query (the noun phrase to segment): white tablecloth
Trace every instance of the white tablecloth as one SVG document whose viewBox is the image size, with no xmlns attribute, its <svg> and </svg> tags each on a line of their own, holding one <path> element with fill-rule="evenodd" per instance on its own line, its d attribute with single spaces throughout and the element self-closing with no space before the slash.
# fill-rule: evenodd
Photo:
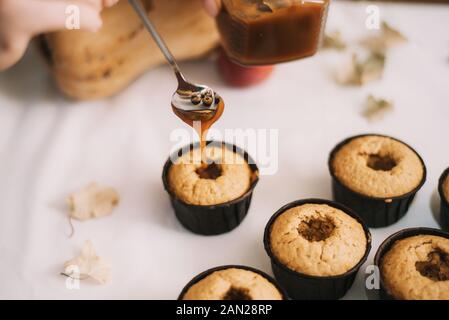
<svg viewBox="0 0 449 320">
<path fill-rule="evenodd" d="M 384 79 L 359 88 L 341 88 L 332 78 L 333 70 L 349 53 L 323 52 L 312 58 L 278 66 L 272 78 L 259 86 L 245 90 L 227 87 L 214 70 L 214 64 L 209 61 L 182 64 L 189 78 L 212 85 L 226 99 L 227 109 L 215 128 L 222 130 L 229 128 L 279 129 L 279 169 L 276 175 L 263 176 L 255 192 L 250 212 L 239 228 L 228 234 L 211 237 L 198 236 L 186 231 L 176 220 L 161 182 L 161 171 L 172 145 L 168 137 L 175 128 L 186 128 L 171 112 L 168 99 L 176 84 L 168 67 L 161 67 L 146 74 L 122 93 L 112 98 L 94 102 L 75 102 L 66 100 L 55 88 L 33 51 L 17 66 L 0 75 L 0 298 L 117 299 L 174 299 L 193 276 L 208 268 L 225 264 L 249 265 L 271 273 L 269 260 L 262 245 L 263 229 L 270 216 L 281 206 L 293 200 L 312 197 L 331 198 L 330 179 L 327 167 L 328 153 L 336 143 L 350 135 L 369 132 L 383 133 L 403 139 L 419 151 L 428 166 L 428 179 L 406 217 L 391 227 L 373 230 L 373 248 L 366 264 L 370 264 L 379 244 L 389 234 L 409 226 L 438 226 L 430 207 L 437 202 L 436 189 L 438 177 L 449 164 L 448 132 L 449 106 L 449 6 L 393 4 L 382 3 L 380 7 L 383 18 L 406 35 L 410 41 L 389 51 Z M 121 194 L 121 203 L 111 216 L 93 221 L 75 223 L 75 235 L 70 239 L 65 197 L 91 181 L 116 187 Z M 65 285 L 65 278 L 59 275 L 63 263 L 75 255 L 87 239 L 91 239 L 99 253 L 112 266 L 112 280 L 104 286 L 82 281 L 80 290 L 68 290 Z M 364 27 L 366 3 L 334 2 L 330 10 L 328 31 L 339 29 L 345 38 L 353 41 L 370 32 Z M 370 93 L 393 100 L 396 109 L 381 122 L 369 123 L 360 114 L 364 99 Z M 363 268 L 346 298 L 365 299 Z"/>
</svg>

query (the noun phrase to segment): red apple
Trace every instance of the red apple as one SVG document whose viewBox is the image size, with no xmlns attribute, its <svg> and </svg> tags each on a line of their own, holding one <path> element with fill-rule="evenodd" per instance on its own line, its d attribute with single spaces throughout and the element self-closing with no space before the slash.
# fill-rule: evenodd
<svg viewBox="0 0 449 320">
<path fill-rule="evenodd" d="M 262 82 L 268 78 L 271 74 L 273 72 L 274 66 L 243 66 L 236 63 L 229 59 L 223 49 L 219 49 L 219 56 L 217 61 L 217 65 L 219 72 L 226 82 L 231 85 L 237 87 L 246 87 L 258 84 Z"/>
</svg>

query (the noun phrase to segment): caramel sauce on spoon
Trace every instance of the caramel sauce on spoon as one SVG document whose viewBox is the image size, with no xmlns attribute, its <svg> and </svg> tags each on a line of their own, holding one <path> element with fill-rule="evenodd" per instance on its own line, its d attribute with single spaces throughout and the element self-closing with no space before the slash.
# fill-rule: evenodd
<svg viewBox="0 0 449 320">
<path fill-rule="evenodd" d="M 201 93 L 201 102 L 198 102 L 198 96 L 190 94 L 183 95 L 178 93 L 175 93 L 172 99 L 172 110 L 181 120 L 193 128 L 197 133 L 199 137 L 200 143 L 201 158 L 202 166 L 207 166 L 207 165 L 204 153 L 206 147 L 207 133 L 214 123 L 222 116 L 224 109 L 224 101 L 218 94 L 213 92 L 214 93 Z M 207 98 L 211 96 L 212 102 Z"/>
</svg>

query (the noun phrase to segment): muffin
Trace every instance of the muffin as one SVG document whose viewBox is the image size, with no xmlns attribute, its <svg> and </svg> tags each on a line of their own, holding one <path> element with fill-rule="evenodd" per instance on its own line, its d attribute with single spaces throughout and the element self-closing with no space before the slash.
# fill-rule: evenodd
<svg viewBox="0 0 449 320">
<path fill-rule="evenodd" d="M 170 196 L 171 202 L 178 220 L 188 229 L 195 233 L 206 235 L 212 235 L 224 233 L 230 231 L 239 225 L 246 215 L 249 209 L 253 190 L 258 181 L 258 170 L 252 159 L 242 150 L 232 145 L 214 142 L 208 144 L 204 152 L 207 165 L 201 164 L 201 153 L 198 145 L 181 149 L 176 155 L 172 155 L 165 165 L 163 172 L 163 180 L 164 186 Z"/>
<path fill-rule="evenodd" d="M 168 172 L 168 182 L 171 189 L 178 198 L 186 203 L 196 205 L 214 205 L 223 203 L 234 200 L 243 195 L 250 188 L 252 176 L 252 171 L 242 155 L 235 153 L 231 150 L 217 146 L 213 146 L 206 149 L 207 158 L 211 163 L 205 167 L 200 161 L 194 161 L 202 156 L 199 148 L 193 150 L 179 158 L 176 164 L 172 165 Z"/>
<path fill-rule="evenodd" d="M 405 215 L 416 193 L 424 184 L 426 176 L 426 168 L 420 156 L 408 145 L 394 138 L 378 135 L 362 135 L 347 139 L 338 145 L 331 153 L 329 160 L 329 168 L 333 181 L 332 188 L 335 201 L 342 203 L 355 210 L 370 227 L 383 227 L 394 223 Z"/>
<path fill-rule="evenodd" d="M 207 270 L 190 281 L 183 290 L 179 297 L 180 300 L 282 300 L 286 299 L 286 295 L 271 277 L 260 271 L 252 268 L 241 266 L 223 266 Z"/>
<path fill-rule="evenodd" d="M 337 203 L 325 200 L 311 199 L 294 202 L 280 209 L 270 220 L 265 230 L 264 242 L 266 250 L 271 259 L 273 271 L 277 280 L 287 291 L 290 297 L 297 299 L 337 299 L 343 296 L 353 283 L 356 273 L 367 257 L 371 244 L 371 237 L 369 231 L 358 216 L 347 208 Z"/>
<path fill-rule="evenodd" d="M 440 221 L 442 229 L 449 231 L 449 168 L 444 171 L 439 180 L 439 192 L 441 200 L 440 213 Z"/>
<path fill-rule="evenodd" d="M 388 239 L 381 246 L 375 260 L 380 269 L 381 281 L 384 298 L 403 300 L 449 300 L 449 234 L 438 230 L 423 228 L 415 228 L 401 231 L 397 233 Z"/>
</svg>

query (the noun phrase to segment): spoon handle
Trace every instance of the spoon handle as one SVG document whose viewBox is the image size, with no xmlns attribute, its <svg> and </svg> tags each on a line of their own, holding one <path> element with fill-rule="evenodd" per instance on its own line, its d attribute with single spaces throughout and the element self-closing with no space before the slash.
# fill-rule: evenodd
<svg viewBox="0 0 449 320">
<path fill-rule="evenodd" d="M 140 3 L 139 0 L 129 0 L 130 5 L 131 5 L 139 16 L 147 30 L 148 30 L 163 54 L 173 69 L 178 80 L 179 86 L 185 86 L 186 81 L 174 57 L 168 48 L 166 44 L 158 32 L 156 28 L 149 18 L 145 10 Z"/>
</svg>

